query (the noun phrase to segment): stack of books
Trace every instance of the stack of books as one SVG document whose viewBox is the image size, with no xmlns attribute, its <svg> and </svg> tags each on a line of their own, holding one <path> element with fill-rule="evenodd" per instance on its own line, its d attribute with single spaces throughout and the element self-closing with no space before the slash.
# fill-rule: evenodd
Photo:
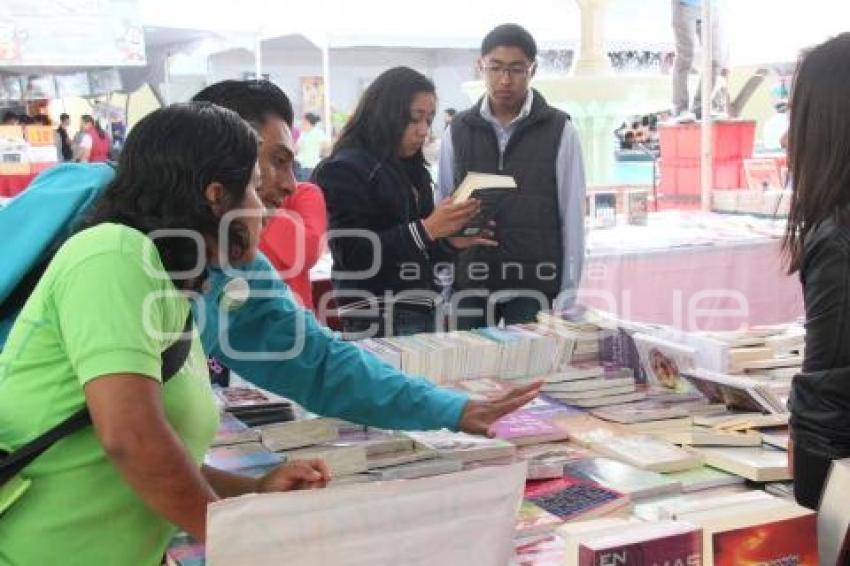
<svg viewBox="0 0 850 566">
<path fill-rule="evenodd" d="M 562 328 L 550 328 L 540 324 L 510 325 L 504 328 L 489 328 L 433 334 L 424 334 L 391 338 L 373 338 L 356 342 L 359 346 L 406 373 L 423 376 L 438 384 L 448 384 L 459 380 L 498 376 L 507 379 L 513 379 L 551 372 L 572 360 L 577 338 Z"/>
<path fill-rule="evenodd" d="M 290 421 L 295 418 L 293 406 L 291 402 L 281 397 L 270 394 L 255 387 L 247 386 L 218 388 L 216 392 L 221 408 L 250 426 L 255 426 L 270 423 Z"/>
</svg>

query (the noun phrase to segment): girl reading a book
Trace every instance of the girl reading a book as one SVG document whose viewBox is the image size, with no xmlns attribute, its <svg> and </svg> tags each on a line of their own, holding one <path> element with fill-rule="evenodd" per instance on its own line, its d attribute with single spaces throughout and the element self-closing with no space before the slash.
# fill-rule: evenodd
<svg viewBox="0 0 850 566">
<path fill-rule="evenodd" d="M 312 460 L 281 466 L 258 478 L 241 477 L 201 464 L 219 422 L 200 339 L 202 320 L 195 325 L 189 350 L 164 384 L 164 354 L 189 324 L 190 298 L 202 289 L 207 265 L 249 262 L 257 252 L 263 207 L 256 193 L 260 177 L 257 162 L 258 141 L 251 128 L 234 113 L 204 102 L 158 109 L 140 121 L 129 136 L 114 177 L 83 230 L 68 239 L 58 251 L 16 320 L 0 358 L 0 448 L 12 452 L 86 406 L 94 423 L 63 437 L 0 488 L 0 564 L 107 564 L 158 565 L 176 525 L 203 542 L 207 506 L 221 497 L 322 486 L 330 476 L 324 463 Z"/>
<path fill-rule="evenodd" d="M 850 34 L 845 33 L 818 46 L 805 55 L 797 70 L 790 107 L 789 162 L 795 185 L 784 243 L 791 273 L 800 273 L 806 312 L 805 350 L 802 373 L 795 377 L 789 402 L 792 443 L 789 447 L 794 473 L 794 493 L 799 504 L 816 509 L 832 460 L 850 457 L 850 288 Z"/>
<path fill-rule="evenodd" d="M 497 245 L 485 233 L 480 237 L 454 237 L 477 213 L 480 205 L 475 198 L 457 204 L 450 199 L 434 207 L 432 181 L 421 149 L 429 137 L 437 102 L 434 85 L 427 77 L 407 67 L 396 67 L 382 73 L 365 91 L 329 157 L 315 171 L 315 181 L 324 190 L 328 208 L 335 297 L 341 312 L 344 329 L 354 337 L 400 335 L 434 331 L 438 326 L 439 287 L 435 281 L 434 265 L 451 261 L 457 250 L 476 245 Z"/>
</svg>

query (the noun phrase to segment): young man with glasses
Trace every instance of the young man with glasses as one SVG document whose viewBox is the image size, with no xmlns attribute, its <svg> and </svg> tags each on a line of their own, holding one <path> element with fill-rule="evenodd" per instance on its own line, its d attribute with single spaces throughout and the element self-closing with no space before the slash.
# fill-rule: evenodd
<svg viewBox="0 0 850 566">
<path fill-rule="evenodd" d="M 495 230 L 498 248 L 473 249 L 459 253 L 454 276 L 456 327 L 464 329 L 496 324 L 501 320 L 508 324 L 533 321 L 540 310 L 549 308 L 560 294 L 559 306 L 570 306 L 580 280 L 584 255 L 584 215 L 585 181 L 582 154 L 577 134 L 567 114 L 548 105 L 541 94 L 528 86 L 536 70 L 537 45 L 529 32 L 515 24 L 504 24 L 493 29 L 483 40 L 479 64 L 487 90 L 486 94 L 470 108 L 458 114 L 443 135 L 440 163 L 440 196 L 449 197 L 469 172 L 511 175 L 518 185 L 517 193 L 504 197 L 498 207 Z"/>
</svg>

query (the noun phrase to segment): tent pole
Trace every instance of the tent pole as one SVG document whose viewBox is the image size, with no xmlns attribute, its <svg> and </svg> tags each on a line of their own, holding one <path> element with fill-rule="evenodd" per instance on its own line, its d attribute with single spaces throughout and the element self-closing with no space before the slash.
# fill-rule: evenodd
<svg viewBox="0 0 850 566">
<path fill-rule="evenodd" d="M 255 61 L 255 77 L 258 81 L 262 79 L 262 52 L 261 48 L 262 38 L 261 30 L 258 30 L 256 36 L 254 55 Z"/>
<path fill-rule="evenodd" d="M 702 51 L 701 94 L 701 112 L 702 116 L 701 127 L 701 209 L 707 212 L 711 211 L 713 180 L 713 136 L 712 103 L 711 97 L 713 90 L 713 45 L 714 39 L 712 31 L 712 0 L 702 0 Z"/>
<path fill-rule="evenodd" d="M 323 89 L 324 117 L 326 134 L 333 137 L 333 118 L 331 112 L 330 83 L 330 69 L 329 46 L 329 41 L 327 38 L 322 47 Z"/>
<path fill-rule="evenodd" d="M 170 63 L 171 53 L 167 52 L 163 62 L 164 68 L 164 85 L 163 102 L 164 102 L 163 106 L 171 105 L 171 90 L 170 67 Z"/>
</svg>

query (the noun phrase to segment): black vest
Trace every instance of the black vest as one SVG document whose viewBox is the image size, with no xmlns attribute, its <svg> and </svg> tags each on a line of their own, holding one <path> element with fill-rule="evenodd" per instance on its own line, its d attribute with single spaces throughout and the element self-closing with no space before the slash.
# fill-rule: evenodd
<svg viewBox="0 0 850 566">
<path fill-rule="evenodd" d="M 451 125 L 451 132 L 454 152 L 454 180 L 457 187 L 469 171 L 512 175 L 519 186 L 516 194 L 505 197 L 496 216 L 496 238 L 500 244 L 497 248 L 473 247 L 459 254 L 456 264 L 455 289 L 522 290 L 537 290 L 551 298 L 558 294 L 562 277 L 562 237 L 556 174 L 556 160 L 565 124 L 569 117 L 566 113 L 550 107 L 540 93 L 535 90 L 530 114 L 519 122 L 502 155 L 493 126 L 480 115 L 481 101 L 456 116 Z M 481 263 L 487 265 L 486 273 Z"/>
</svg>

